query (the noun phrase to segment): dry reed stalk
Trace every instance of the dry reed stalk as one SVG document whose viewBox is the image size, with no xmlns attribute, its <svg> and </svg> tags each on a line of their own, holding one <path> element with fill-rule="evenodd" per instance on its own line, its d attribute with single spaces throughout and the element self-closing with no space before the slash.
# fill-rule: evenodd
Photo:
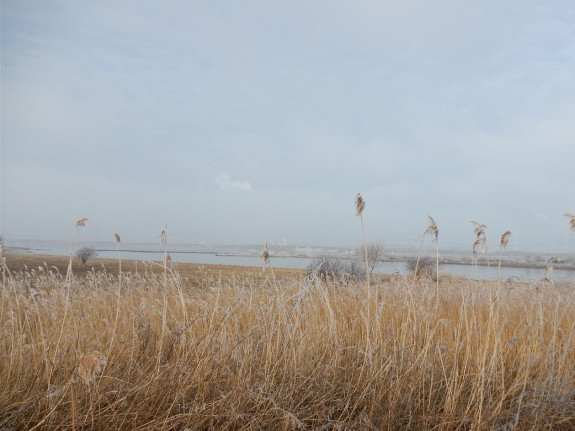
<svg viewBox="0 0 575 431">
<path fill-rule="evenodd" d="M 554 268 L 553 267 L 553 263 L 556 262 L 560 262 L 559 258 L 555 257 L 551 257 L 547 262 L 545 269 L 544 277 L 543 280 L 546 281 L 551 282 L 550 277 L 551 274 Z"/>
<path fill-rule="evenodd" d="M 469 222 L 475 226 L 474 231 L 476 238 L 473 245 L 473 257 L 475 261 L 474 278 L 476 281 L 476 274 L 478 262 L 478 254 L 477 247 L 481 246 L 485 252 L 488 270 L 488 279 L 490 279 L 490 265 L 487 244 L 487 240 L 485 232 L 486 226 L 479 222 L 473 220 Z"/>
<path fill-rule="evenodd" d="M 109 348 L 110 352 L 113 347 L 113 345 L 117 328 L 118 321 L 120 308 L 121 296 L 122 272 L 121 262 L 120 247 L 121 241 L 119 233 L 114 233 L 113 238 L 114 236 L 114 240 L 116 247 L 116 251 L 118 258 L 118 285 L 117 298 L 116 311 L 113 331 L 111 336 Z"/>
<path fill-rule="evenodd" d="M 439 268 L 438 255 L 439 257 L 438 248 L 438 237 L 439 231 L 436 223 L 432 216 L 428 215 L 428 226 L 423 233 L 421 239 L 420 244 L 417 255 L 416 263 L 413 276 L 413 283 L 415 284 L 417 281 L 417 277 L 423 244 L 426 235 L 433 235 L 436 245 L 436 299 L 438 299 L 439 291 Z"/>
<path fill-rule="evenodd" d="M 67 271 L 66 278 L 67 282 L 71 281 L 73 277 L 72 267 L 73 251 L 73 245 L 76 235 L 78 226 L 79 227 L 85 227 L 86 223 L 89 219 L 85 217 L 81 217 L 83 218 L 78 219 L 75 225 L 72 236 L 70 242 L 70 250 L 69 263 Z"/>
<path fill-rule="evenodd" d="M 361 193 L 357 193 L 354 201 L 355 205 L 356 213 L 356 217 L 360 217 L 361 226 L 363 243 L 364 249 L 364 255 L 366 272 L 367 290 L 367 301 L 368 313 L 367 335 L 369 340 L 369 331 L 371 315 L 371 297 L 370 280 L 368 258 L 367 249 L 367 245 L 366 241 L 363 221 L 362 214 L 365 208 L 366 203 L 361 195 Z"/>
<path fill-rule="evenodd" d="M 162 354 L 163 342 L 164 338 L 167 328 L 167 313 L 168 303 L 167 299 L 168 289 L 167 273 L 168 267 L 168 260 L 169 256 L 167 252 L 167 223 L 162 230 L 160 236 L 160 241 L 163 247 L 164 253 L 163 259 L 164 279 L 163 299 L 162 320 L 162 325 L 161 336 L 159 340 L 159 352 L 157 356 L 156 367 L 159 372 L 160 367 L 160 363 Z"/>
<path fill-rule="evenodd" d="M 435 221 L 432 216 L 428 215 L 429 225 L 425 232 L 426 233 L 434 236 L 434 240 L 436 244 L 436 300 L 440 299 L 439 298 L 439 262 L 438 241 L 438 237 L 439 231 Z"/>
<path fill-rule="evenodd" d="M 167 264 L 168 260 L 167 245 L 167 223 L 162 230 L 160 236 L 160 240 L 163 247 L 164 255 L 163 259 L 164 267 L 164 278 L 167 289 Z"/>
<path fill-rule="evenodd" d="M 72 260 L 73 246 L 78 227 L 85 227 L 86 222 L 90 219 L 83 217 L 78 219 L 74 227 L 70 242 L 70 251 L 69 262 L 65 280 L 66 293 L 65 306 L 57 342 L 54 351 L 53 359 L 51 361 L 51 366 L 48 378 L 48 385 L 50 384 L 55 368 L 56 359 L 57 357 L 60 344 L 64 331 L 68 309 L 70 305 L 70 293 L 71 287 L 70 285 L 73 279 L 72 264 Z"/>
<path fill-rule="evenodd" d="M 498 265 L 498 280 L 500 283 L 501 279 L 501 269 L 502 251 L 507 247 L 509 239 L 512 234 L 512 232 L 508 230 L 502 234 L 500 244 L 500 249 Z"/>
<path fill-rule="evenodd" d="M 120 253 L 120 249 L 121 241 L 120 236 L 118 233 L 114 233 L 114 240 L 116 247 L 116 251 L 118 258 L 118 271 L 120 283 L 121 285 L 121 275 L 122 271 L 121 266 L 122 262 Z"/>
<path fill-rule="evenodd" d="M 278 286 L 277 285 L 277 284 L 273 268 L 271 264 L 270 255 L 268 249 L 268 244 L 266 243 L 260 257 L 263 263 L 263 267 L 262 272 L 265 272 L 266 267 L 269 266 L 270 269 L 272 274 L 272 277 L 274 281 L 274 285 Z"/>
</svg>

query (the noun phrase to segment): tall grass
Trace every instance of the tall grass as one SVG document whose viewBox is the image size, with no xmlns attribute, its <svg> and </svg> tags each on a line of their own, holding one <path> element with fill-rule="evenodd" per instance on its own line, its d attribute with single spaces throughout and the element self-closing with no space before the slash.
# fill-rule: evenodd
<svg viewBox="0 0 575 431">
<path fill-rule="evenodd" d="M 498 295 L 490 299 L 490 283 L 444 277 L 437 302 L 434 291 L 399 275 L 388 281 L 373 279 L 374 314 L 369 328 L 363 323 L 367 315 L 365 296 L 357 294 L 360 285 L 300 278 L 278 278 L 276 287 L 264 275 L 222 278 L 204 271 L 197 282 L 181 280 L 172 273 L 141 275 L 125 273 L 121 292 L 116 277 L 104 271 L 89 273 L 84 279 L 76 278 L 64 289 L 66 279 L 48 268 L 15 273 L 0 294 L 0 429 L 220 430 L 373 429 L 406 430 L 572 430 L 575 423 L 575 286 L 563 284 L 534 286 L 518 283 L 499 290 Z M 122 310 L 114 326 L 118 300 Z M 110 338 L 115 330 L 115 341 L 108 350 Z M 42 378 L 51 369 L 51 380 Z M 70 317 L 61 325 L 66 310 Z"/>
</svg>

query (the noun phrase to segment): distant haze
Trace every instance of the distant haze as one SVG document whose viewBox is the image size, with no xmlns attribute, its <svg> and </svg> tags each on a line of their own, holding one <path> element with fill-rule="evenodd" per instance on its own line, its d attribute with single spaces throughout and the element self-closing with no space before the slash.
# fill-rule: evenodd
<svg viewBox="0 0 575 431">
<path fill-rule="evenodd" d="M 202 243 L 281 243 L 355 246 L 362 238 L 353 203 L 356 192 L 361 192 L 367 203 L 363 216 L 367 237 L 393 245 L 418 246 L 430 213 L 438 223 L 440 247 L 470 247 L 474 240 L 471 219 L 485 223 L 490 247 L 497 248 L 501 233 L 512 230 L 509 249 L 575 252 L 575 236 L 562 213 L 575 211 L 575 4 L 572 0 L 478 1 L 291 1 L 205 2 L 99 1 L 95 2 L 6 0 L 1 8 L 1 235 L 6 238 L 68 240 L 78 217 L 91 219 L 80 233 L 82 240 L 111 240 L 117 231 L 126 242 L 155 242 L 167 223 L 169 241 Z"/>
</svg>

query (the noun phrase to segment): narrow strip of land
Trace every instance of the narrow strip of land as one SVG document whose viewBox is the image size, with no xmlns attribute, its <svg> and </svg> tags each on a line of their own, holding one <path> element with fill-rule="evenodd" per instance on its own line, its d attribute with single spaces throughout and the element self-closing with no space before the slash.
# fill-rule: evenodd
<svg viewBox="0 0 575 431">
<path fill-rule="evenodd" d="M 203 273 L 226 278 L 233 276 L 243 276 L 248 275 L 266 278 L 272 278 L 272 272 L 270 268 L 257 267 L 190 263 L 176 262 L 167 266 L 176 270 L 181 278 L 198 279 Z M 15 272 L 28 270 L 57 272 L 65 276 L 69 262 L 69 257 L 61 256 L 34 254 L 6 254 L 6 262 L 10 272 Z M 77 276 L 84 276 L 93 271 L 99 272 L 104 271 L 110 274 L 118 275 L 119 263 L 118 259 L 102 258 L 92 258 L 84 265 L 77 258 L 73 258 L 73 273 Z M 162 262 L 158 261 L 127 260 L 121 259 L 122 272 L 139 273 L 143 274 L 152 272 L 157 273 L 163 273 L 164 269 Z M 279 268 L 274 268 L 273 272 L 276 278 L 293 277 L 303 277 L 307 272 L 301 269 Z"/>
</svg>

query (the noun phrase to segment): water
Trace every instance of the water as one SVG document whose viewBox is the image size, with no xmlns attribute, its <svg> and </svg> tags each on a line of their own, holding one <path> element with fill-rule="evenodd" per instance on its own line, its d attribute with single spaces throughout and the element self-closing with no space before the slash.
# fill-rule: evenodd
<svg viewBox="0 0 575 431">
<path fill-rule="evenodd" d="M 262 267 L 262 262 L 258 256 L 262 246 L 198 246 L 179 244 L 169 245 L 169 252 L 173 262 Z M 479 266 L 475 269 L 472 265 L 444 264 L 439 267 L 440 272 L 474 279 L 475 270 L 477 279 L 485 279 L 498 280 L 498 269 L 496 265 L 491 267 Z M 163 252 L 158 244 L 122 244 L 121 258 L 126 259 L 145 261 L 163 261 Z M 544 276 L 544 269 L 538 268 L 510 267 L 501 267 L 501 275 L 503 279 L 514 277 L 523 281 L 534 281 L 541 280 Z M 43 243 L 17 244 L 28 248 L 32 253 L 55 255 L 69 255 L 69 244 L 65 242 L 47 241 Z M 343 249 L 313 248 L 295 248 L 291 246 L 274 246 L 274 251 L 287 254 L 298 252 L 314 254 L 349 255 L 349 250 Z M 305 269 L 312 262 L 312 258 L 271 256 L 271 262 L 274 268 L 284 268 Z M 391 274 L 398 271 L 404 274 L 408 273 L 405 262 L 379 262 L 373 272 L 381 274 Z M 112 243 L 102 243 L 95 247 L 98 251 L 98 257 L 105 258 L 117 258 L 117 254 Z M 550 278 L 554 281 L 568 280 L 575 281 L 575 270 L 566 270 L 556 269 L 551 274 Z M 233 255 L 238 253 L 250 254 L 250 256 Z M 78 244 L 75 248 L 78 248 L 85 244 Z"/>
<path fill-rule="evenodd" d="M 256 256 L 221 255 L 214 252 L 188 252 L 170 251 L 170 256 L 174 262 L 204 264 L 209 264 L 262 267 L 262 260 Z M 439 269 L 441 273 L 473 278 L 475 271 L 477 279 L 485 279 L 498 280 L 498 269 L 496 265 L 490 268 L 479 266 L 475 269 L 472 265 L 442 264 Z M 503 279 L 514 277 L 522 281 L 534 281 L 541 280 L 544 276 L 544 269 L 536 268 L 510 267 L 501 267 L 501 275 Z M 271 262 L 274 268 L 282 268 L 305 269 L 312 262 L 312 258 L 288 257 L 279 257 L 271 256 Z M 129 251 L 123 250 L 120 255 L 124 259 L 147 261 L 163 261 L 163 251 Z M 406 262 L 379 262 L 373 272 L 380 274 L 391 274 L 398 271 L 407 275 Z M 555 269 L 551 274 L 551 279 L 555 281 L 566 280 L 575 281 L 575 271 Z M 117 258 L 116 251 L 109 250 L 105 251 L 98 251 L 98 257 L 105 258 Z M 66 255 L 60 250 L 48 250 L 36 250 L 37 253 L 56 255 Z"/>
</svg>

